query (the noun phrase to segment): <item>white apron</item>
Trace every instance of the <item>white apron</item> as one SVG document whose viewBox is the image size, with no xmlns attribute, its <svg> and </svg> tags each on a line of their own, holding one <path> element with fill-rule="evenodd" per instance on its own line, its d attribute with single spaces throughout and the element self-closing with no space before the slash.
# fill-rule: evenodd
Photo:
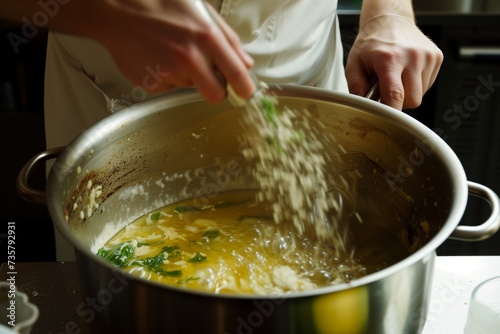
<svg viewBox="0 0 500 334">
<path fill-rule="evenodd" d="M 256 61 L 252 71 L 262 80 L 269 83 L 289 83 L 316 86 L 337 91 L 348 92 L 343 66 L 343 55 L 338 21 L 336 13 L 337 0 L 210 0 L 214 7 L 219 10 L 220 14 L 239 35 L 245 50 Z M 152 96 L 145 94 L 145 90 L 133 86 L 118 70 L 107 50 L 99 44 L 90 39 L 51 32 L 48 39 L 45 80 L 45 119 L 46 143 L 48 148 L 66 145 L 86 129 L 105 117 L 111 112 L 133 103 L 142 101 Z M 58 261 L 74 260 L 73 249 L 56 231 L 56 256 Z"/>
</svg>

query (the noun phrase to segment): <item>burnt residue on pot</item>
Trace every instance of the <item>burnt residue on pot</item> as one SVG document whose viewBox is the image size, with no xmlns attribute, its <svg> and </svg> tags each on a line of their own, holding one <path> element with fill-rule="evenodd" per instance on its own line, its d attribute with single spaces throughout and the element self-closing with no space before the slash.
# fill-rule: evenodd
<svg viewBox="0 0 500 334">
<path fill-rule="evenodd" d="M 403 228 L 404 233 L 402 235 L 402 242 L 406 244 L 408 248 L 412 253 L 419 249 L 427 243 L 429 238 L 429 225 L 427 221 L 421 217 L 419 213 L 414 205 L 412 205 L 406 217 L 402 222 L 404 229 Z"/>
<path fill-rule="evenodd" d="M 67 222 L 83 224 L 90 218 L 105 200 L 134 181 L 136 173 L 140 167 L 129 167 L 124 168 L 122 163 L 125 163 L 125 160 L 121 163 L 111 162 L 106 167 L 85 172 L 81 180 L 71 194 L 71 200 L 65 210 Z"/>
</svg>

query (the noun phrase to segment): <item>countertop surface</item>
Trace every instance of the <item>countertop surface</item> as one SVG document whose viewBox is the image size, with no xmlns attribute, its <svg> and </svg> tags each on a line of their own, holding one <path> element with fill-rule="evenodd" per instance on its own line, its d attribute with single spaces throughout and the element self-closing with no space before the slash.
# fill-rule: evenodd
<svg viewBox="0 0 500 334">
<path fill-rule="evenodd" d="M 463 333 L 465 326 L 470 299 L 472 291 L 478 284 L 488 279 L 500 276 L 500 256 L 449 256 L 447 257 L 437 257 L 434 272 L 432 291 L 426 323 L 422 334 L 447 334 L 454 333 L 458 334 Z"/>
<path fill-rule="evenodd" d="M 34 263 L 17 263 L 15 276 L 17 289 L 26 293 L 32 303 L 38 306 L 40 312 L 40 316 L 33 329 L 32 333 L 78 333 L 83 334 L 90 333 L 82 317 L 76 312 L 83 302 L 81 296 L 76 264 L 72 262 L 38 262 Z M 441 256 L 436 259 L 432 289 L 427 320 L 422 334 L 437 334 L 462 333 L 465 325 L 471 293 L 476 285 L 492 277 L 500 276 L 500 256 Z M 0 270 L 0 280 L 5 281 L 9 276 L 7 268 L 4 264 Z"/>
</svg>

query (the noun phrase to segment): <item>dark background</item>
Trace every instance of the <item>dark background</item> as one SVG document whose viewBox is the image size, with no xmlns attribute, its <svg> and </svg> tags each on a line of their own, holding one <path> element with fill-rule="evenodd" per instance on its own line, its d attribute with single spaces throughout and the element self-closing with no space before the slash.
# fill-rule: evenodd
<svg viewBox="0 0 500 334">
<path fill-rule="evenodd" d="M 43 108 L 43 87 L 47 31 L 41 30 L 25 44 L 20 45 L 19 52 L 15 52 L 8 37 L 8 33 L 23 36 L 21 27 L 0 21 L 0 52 L 2 60 L 0 67 L 0 142 L 2 146 L 2 156 L 0 168 L 0 223 L 2 227 L 0 231 L 0 242 L 2 249 L 0 256 L 0 261 L 4 262 L 6 258 L 6 226 L 8 222 L 15 222 L 16 262 L 41 261 L 55 261 L 55 256 L 53 226 L 45 206 L 26 202 L 17 195 L 16 184 L 17 174 L 25 163 L 36 154 L 45 149 L 45 140 Z M 31 181 L 32 186 L 38 189 L 45 189 L 45 170 L 41 168 L 35 172 Z"/>
</svg>

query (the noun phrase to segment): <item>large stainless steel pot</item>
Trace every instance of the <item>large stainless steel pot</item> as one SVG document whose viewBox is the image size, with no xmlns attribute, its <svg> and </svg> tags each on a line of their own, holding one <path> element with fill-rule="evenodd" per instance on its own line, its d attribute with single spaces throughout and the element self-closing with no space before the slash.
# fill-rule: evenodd
<svg viewBox="0 0 500 334">
<path fill-rule="evenodd" d="M 446 239 L 481 240 L 496 232 L 500 223 L 499 198 L 486 187 L 468 181 L 460 162 L 450 148 L 432 131 L 403 113 L 364 98 L 312 88 L 293 86 L 273 87 L 283 104 L 293 108 L 306 108 L 327 127 L 325 131 L 335 133 L 337 141 L 348 151 L 363 152 L 383 169 L 386 178 L 413 198 L 414 208 L 430 225 L 423 247 L 403 260 L 383 270 L 346 284 L 274 297 L 217 295 L 188 291 L 149 282 L 122 272 L 95 255 L 95 250 L 117 231 L 137 217 L 168 203 L 205 192 L 221 191 L 248 186 L 248 180 L 236 138 L 243 130 L 240 124 L 240 112 L 225 104 L 207 105 L 195 91 L 182 91 L 138 104 L 116 113 L 95 125 L 66 147 L 43 152 L 32 159 L 20 173 L 18 187 L 21 194 L 30 200 L 46 202 L 55 225 L 75 247 L 83 288 L 83 302 L 76 311 L 93 329 L 104 328 L 103 332 L 141 333 L 418 333 L 422 329 L 426 316 L 436 248 Z M 481 196 L 491 203 L 492 213 L 489 219 L 478 227 L 458 226 L 466 206 L 468 194 Z M 46 193 L 29 188 L 28 180 L 31 170 L 42 162 L 57 157 L 50 172 Z M 164 183 L 168 176 L 193 170 L 189 182 L 182 180 Z"/>
</svg>

